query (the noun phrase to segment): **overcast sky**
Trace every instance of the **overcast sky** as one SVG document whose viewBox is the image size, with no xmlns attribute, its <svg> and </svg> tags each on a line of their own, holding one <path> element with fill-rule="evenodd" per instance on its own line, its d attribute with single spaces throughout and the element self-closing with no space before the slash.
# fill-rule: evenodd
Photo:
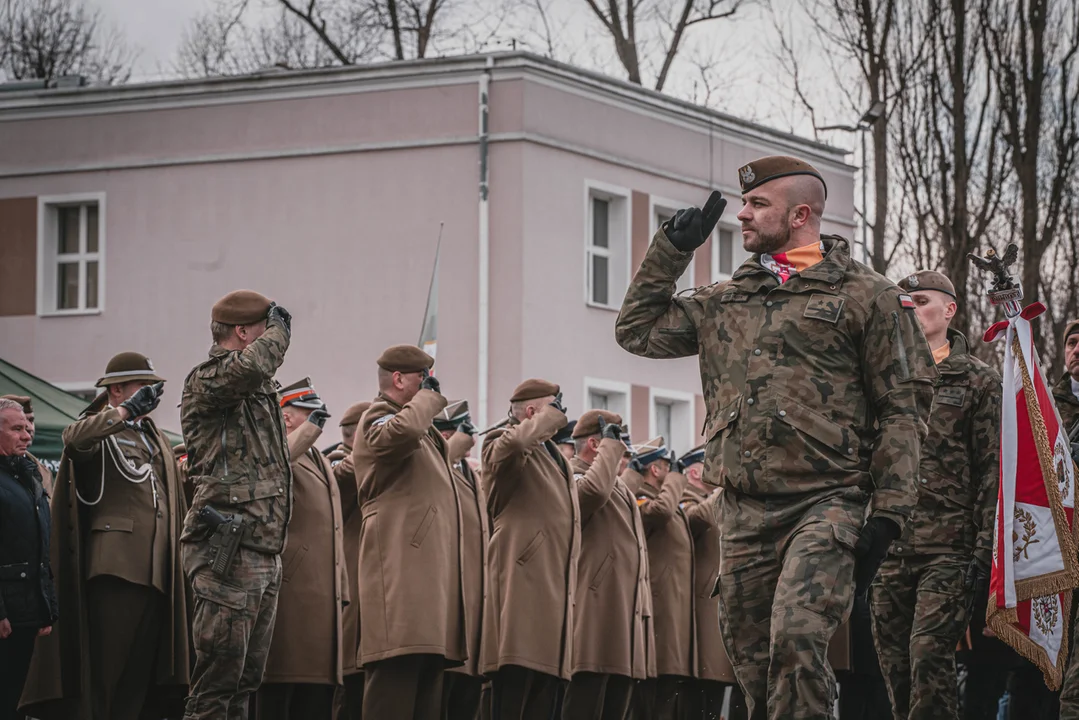
<svg viewBox="0 0 1079 720">
<path fill-rule="evenodd" d="M 686 57 L 709 57 L 718 69 L 711 77 L 711 106 L 734 115 L 807 136 L 813 132 L 800 106 L 793 102 L 789 90 L 782 88 L 784 75 L 775 56 L 779 44 L 769 8 L 776 7 L 783 20 L 797 27 L 799 20 L 792 9 L 799 7 L 795 0 L 757 0 L 740 10 L 735 20 L 714 22 L 692 28 L 680 63 L 675 66 L 665 90 L 671 94 L 704 104 L 706 91 L 699 71 L 686 61 Z M 212 6 L 215 0 L 86 0 L 92 6 L 100 7 L 106 21 L 115 25 L 138 52 L 132 82 L 173 77 L 172 64 L 186 27 L 199 13 Z M 614 59 L 612 43 L 601 32 L 585 3 L 578 0 L 545 0 L 553 15 L 558 15 L 564 35 L 573 35 L 575 42 L 565 42 L 557 58 L 624 78 L 624 71 Z M 818 123 L 851 123 L 858 116 L 843 106 L 838 93 L 818 92 Z M 806 63 L 820 65 L 817 91 L 826 90 L 829 72 L 818 59 L 821 55 L 808 34 L 803 34 L 800 49 Z M 838 133 L 820 139 L 848 148 L 853 140 Z M 253 0 L 252 7 L 259 7 L 261 0 Z"/>
</svg>

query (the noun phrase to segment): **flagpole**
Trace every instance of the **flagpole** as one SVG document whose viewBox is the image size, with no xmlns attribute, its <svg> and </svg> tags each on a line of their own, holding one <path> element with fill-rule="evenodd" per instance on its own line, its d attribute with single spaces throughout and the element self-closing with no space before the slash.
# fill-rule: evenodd
<svg viewBox="0 0 1079 720">
<path fill-rule="evenodd" d="M 436 243 L 436 248 L 425 306 L 425 311 L 421 326 L 421 331 L 417 345 L 423 349 L 426 338 L 425 336 L 428 329 L 428 324 L 432 319 L 432 301 L 437 283 L 439 264 L 441 240 L 444 226 L 444 222 L 440 222 L 438 235 Z"/>
</svg>

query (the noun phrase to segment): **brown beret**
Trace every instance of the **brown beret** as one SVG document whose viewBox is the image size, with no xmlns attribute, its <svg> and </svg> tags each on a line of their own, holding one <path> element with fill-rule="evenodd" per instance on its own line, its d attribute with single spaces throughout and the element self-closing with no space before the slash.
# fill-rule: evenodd
<svg viewBox="0 0 1079 720">
<path fill-rule="evenodd" d="M 525 381 L 518 385 L 510 399 L 510 402 L 517 402 L 530 400 L 557 395 L 560 391 L 560 386 L 542 379 L 532 378 Z"/>
<path fill-rule="evenodd" d="M 0 396 L 0 399 L 6 399 L 14 401 L 21 405 L 24 412 L 24 414 L 33 414 L 32 401 L 31 397 L 16 395 L 9 395 Z"/>
<path fill-rule="evenodd" d="M 116 355 L 110 360 L 106 367 L 105 374 L 97 382 L 95 386 L 100 387 L 137 380 L 153 382 L 164 382 L 164 379 L 156 375 L 154 366 L 149 358 L 137 352 L 124 352 Z"/>
<path fill-rule="evenodd" d="M 371 402 L 363 401 L 354 404 L 347 408 L 341 418 L 339 425 L 344 426 L 349 425 L 358 424 L 364 412 L 371 406 Z"/>
<path fill-rule="evenodd" d="M 246 325 L 255 323 L 266 318 L 272 302 L 262 294 L 249 290 L 236 290 L 223 297 L 214 304 L 211 313 L 212 321 L 228 325 Z"/>
<path fill-rule="evenodd" d="M 572 434 L 572 438 L 577 438 L 586 437 L 600 433 L 599 422 L 601 416 L 607 424 L 622 425 L 622 419 L 620 415 L 604 410 L 589 410 L 582 415 L 578 420 Z"/>
<path fill-rule="evenodd" d="M 933 290 L 944 293 L 954 298 L 957 297 L 953 283 L 942 273 L 930 270 L 921 270 L 904 278 L 897 283 L 900 288 L 908 292 L 916 291 Z"/>
<path fill-rule="evenodd" d="M 1066 344 L 1068 337 L 1073 334 L 1079 333 L 1079 319 L 1076 319 L 1069 322 L 1064 331 L 1062 338 L 1062 342 Z"/>
<path fill-rule="evenodd" d="M 417 346 L 411 345 L 395 345 L 385 350 L 377 361 L 378 366 L 386 371 L 408 373 L 417 372 L 430 369 L 434 363 L 434 359 Z"/>
<path fill-rule="evenodd" d="M 817 178 L 824 186 L 825 194 L 827 198 L 827 187 L 821 174 L 810 164 L 800 159 L 788 156 L 768 156 L 753 161 L 740 168 L 738 172 L 742 193 L 747 192 L 770 181 L 784 177 L 799 175 L 807 175 Z"/>
</svg>

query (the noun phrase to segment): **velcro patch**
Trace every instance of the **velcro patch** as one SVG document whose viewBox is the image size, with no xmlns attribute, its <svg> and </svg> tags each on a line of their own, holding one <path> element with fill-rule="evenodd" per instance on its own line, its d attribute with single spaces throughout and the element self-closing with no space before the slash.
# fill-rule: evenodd
<svg viewBox="0 0 1079 720">
<path fill-rule="evenodd" d="M 911 296 L 906 294 L 901 294 L 897 297 L 899 297 L 900 303 L 902 308 L 907 309 L 915 309 L 915 304 Z"/>
<path fill-rule="evenodd" d="M 742 303 L 747 302 L 750 296 L 746 292 L 728 291 L 721 294 L 719 298 L 719 302 L 724 303 Z"/>
<path fill-rule="evenodd" d="M 846 299 L 831 295 L 823 294 L 813 294 L 810 299 L 803 314 L 805 318 L 822 320 L 834 324 L 838 324 Z"/>
<path fill-rule="evenodd" d="M 951 406 L 960 407 L 964 406 L 966 392 L 966 388 L 962 387 L 939 387 L 936 396 L 938 403 Z"/>
</svg>

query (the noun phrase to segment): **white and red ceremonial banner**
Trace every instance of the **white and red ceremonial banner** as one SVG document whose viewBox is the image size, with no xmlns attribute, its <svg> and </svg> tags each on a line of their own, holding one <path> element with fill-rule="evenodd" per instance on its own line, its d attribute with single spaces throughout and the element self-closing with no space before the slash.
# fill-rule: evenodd
<svg viewBox="0 0 1079 720">
<path fill-rule="evenodd" d="M 1037 358 L 1030 321 L 1046 309 L 1036 302 L 1017 315 L 990 327 L 983 338 L 988 342 L 1004 334 L 1006 341 L 1003 377 L 1000 472 L 987 624 L 1008 645 L 1042 669 L 1048 688 L 1059 689 L 1067 660 L 1072 590 L 1079 585 L 1079 568 L 1073 524 L 1076 472 L 1067 438 Z"/>
</svg>

